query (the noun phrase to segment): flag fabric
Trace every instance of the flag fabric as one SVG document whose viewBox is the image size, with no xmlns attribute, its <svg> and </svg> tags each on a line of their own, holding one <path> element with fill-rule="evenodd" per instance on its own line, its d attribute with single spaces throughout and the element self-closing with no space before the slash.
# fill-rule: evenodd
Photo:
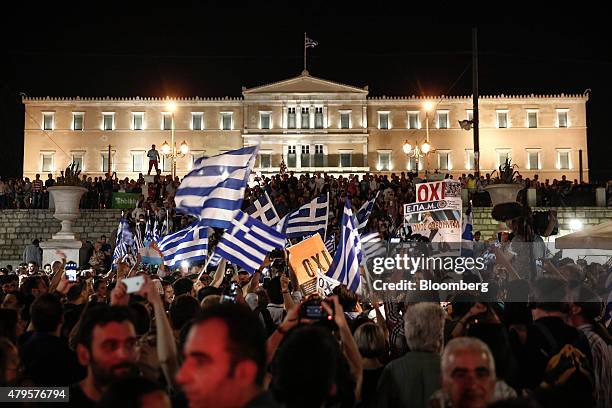
<svg viewBox="0 0 612 408">
<path fill-rule="evenodd" d="M 157 217 L 155 217 L 155 220 L 153 225 L 152 236 L 152 241 L 158 242 L 160 238 L 160 232 Z"/>
<path fill-rule="evenodd" d="M 361 242 L 363 255 L 366 260 L 373 258 L 386 256 L 387 249 L 384 241 L 379 232 L 374 232 L 362 235 L 361 236 Z"/>
<path fill-rule="evenodd" d="M 120 219 L 118 228 L 117 232 L 116 243 L 115 248 L 113 254 L 113 261 L 117 260 L 127 254 L 133 254 L 136 252 L 135 243 L 134 237 L 132 232 L 126 219 L 122 216 Z"/>
<path fill-rule="evenodd" d="M 259 197 L 250 207 L 246 209 L 246 212 L 254 218 L 261 220 L 265 225 L 269 226 L 273 226 L 277 224 L 280 220 L 275 208 L 267 192 L 264 189 L 264 194 Z"/>
<path fill-rule="evenodd" d="M 461 252 L 461 256 L 466 257 L 473 257 L 473 231 L 472 214 L 472 210 L 471 206 L 468 206 L 465 211 L 465 215 L 462 222 L 462 233 Z"/>
<path fill-rule="evenodd" d="M 135 227 L 135 232 L 134 236 L 135 246 L 138 250 L 139 249 L 144 247 L 144 241 L 141 230 L 138 223 L 137 223 Z"/>
<path fill-rule="evenodd" d="M 361 282 L 360 271 L 360 266 L 362 258 L 362 254 L 361 241 L 358 233 L 357 222 L 352 210 L 350 200 L 347 198 L 345 203 L 341 227 L 341 233 L 340 240 L 331 265 L 327 273 L 328 276 L 347 286 L 351 291 L 356 292 L 359 290 Z"/>
<path fill-rule="evenodd" d="M 207 258 L 208 246 L 208 228 L 202 219 L 193 223 L 187 227 L 175 233 L 166 236 L 158 242 L 158 247 L 164 258 L 164 264 L 172 267 L 181 262 L 186 261 L 192 263 L 205 260 Z"/>
<path fill-rule="evenodd" d="M 310 38 L 306 36 L 305 37 L 305 42 L 304 44 L 305 48 L 313 48 L 317 46 L 318 44 L 318 42 L 313 40 Z"/>
<path fill-rule="evenodd" d="M 335 252 L 336 243 L 335 240 L 335 236 L 332 234 L 330 234 L 330 235 L 324 243 L 326 248 L 330 255 L 334 256 L 333 255 Z"/>
<path fill-rule="evenodd" d="M 197 217 L 211 227 L 230 228 L 232 220 L 235 214 L 241 207 L 248 179 L 255 160 L 257 156 L 258 146 L 250 146 L 208 158 L 202 158 L 196 161 L 192 171 L 187 174 L 176 191 L 175 200 L 177 210 Z"/>
<path fill-rule="evenodd" d="M 262 222 L 241 211 L 238 211 L 231 223 L 231 227 L 223 235 L 216 248 L 215 252 L 231 263 L 239 265 L 251 274 L 256 272 L 265 260 L 266 255 L 274 249 L 279 249 L 284 248 L 286 238 L 285 235 L 266 225 Z"/>
<path fill-rule="evenodd" d="M 379 190 L 373 199 L 365 202 L 358 211 L 356 216 L 358 223 L 358 228 L 361 232 L 367 226 L 368 220 L 380 192 Z"/>
<path fill-rule="evenodd" d="M 145 233 L 144 240 L 149 242 L 153 241 L 153 227 L 152 218 L 148 213 L 147 215 L 147 219 L 145 227 Z"/>
<path fill-rule="evenodd" d="M 309 203 L 304 205 L 297 210 L 285 216 L 276 226 L 277 231 L 284 233 L 289 238 L 299 238 L 313 234 L 318 232 L 324 240 L 327 226 L 329 206 L 329 193 L 314 199 Z"/>
<path fill-rule="evenodd" d="M 211 254 L 210 259 L 208 265 L 208 267 L 212 267 L 216 268 L 219 264 L 222 259 L 222 257 L 218 254 L 216 250 Z"/>
</svg>

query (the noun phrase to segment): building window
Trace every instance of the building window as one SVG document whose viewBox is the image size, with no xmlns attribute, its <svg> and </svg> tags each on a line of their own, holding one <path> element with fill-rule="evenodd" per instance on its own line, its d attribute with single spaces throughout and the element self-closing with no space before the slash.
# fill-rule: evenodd
<svg viewBox="0 0 612 408">
<path fill-rule="evenodd" d="M 165 172 L 171 173 L 172 169 L 172 158 L 169 156 L 162 155 L 161 157 L 162 161 L 162 171 Z"/>
<path fill-rule="evenodd" d="M 78 166 L 78 169 L 82 171 L 83 169 L 83 159 L 84 153 L 82 152 L 78 152 L 80 153 L 72 153 L 72 163 L 73 163 Z"/>
<path fill-rule="evenodd" d="M 467 109 L 466 112 L 466 116 L 467 120 L 472 121 L 473 119 L 473 110 L 471 109 Z"/>
<path fill-rule="evenodd" d="M 537 110 L 528 110 L 527 113 L 527 127 L 530 128 L 537 128 L 538 126 L 538 114 Z"/>
<path fill-rule="evenodd" d="M 84 122 L 84 113 L 80 112 L 73 112 L 72 117 L 72 130 L 77 131 L 81 131 L 83 130 Z"/>
<path fill-rule="evenodd" d="M 438 155 L 438 169 L 445 170 L 449 170 L 451 169 L 450 156 L 450 152 L 440 152 L 439 150 Z"/>
<path fill-rule="evenodd" d="M 561 169 L 571 169 L 570 156 L 570 152 L 568 151 L 558 151 L 558 168 Z"/>
<path fill-rule="evenodd" d="M 302 145 L 301 148 L 301 167 L 310 167 L 310 152 L 309 145 Z"/>
<path fill-rule="evenodd" d="M 260 112 L 260 129 L 270 129 L 271 127 L 271 113 L 269 112 Z"/>
<path fill-rule="evenodd" d="M 288 108 L 287 128 L 291 129 L 295 129 L 296 127 L 296 109 L 295 107 L 292 107 Z"/>
<path fill-rule="evenodd" d="M 497 165 L 498 167 L 504 164 L 506 160 L 511 158 L 510 151 L 505 149 L 501 150 L 497 150 L 497 158 L 498 160 Z"/>
<path fill-rule="evenodd" d="M 54 128 L 54 113 L 52 112 L 46 112 L 44 113 L 43 114 L 43 130 L 53 130 Z"/>
<path fill-rule="evenodd" d="M 389 119 L 389 112 L 379 112 L 379 129 L 388 129 L 390 128 Z"/>
<path fill-rule="evenodd" d="M 162 123 L 161 130 L 172 130 L 172 113 L 170 112 L 162 112 Z"/>
<path fill-rule="evenodd" d="M 447 111 L 438 111 L 436 112 L 437 122 L 437 128 L 440 129 L 448 129 L 449 127 L 449 112 Z"/>
<path fill-rule="evenodd" d="M 531 170 L 538 170 L 540 167 L 540 155 L 539 151 L 530 150 L 529 149 L 527 153 L 528 157 L 528 169 Z"/>
<path fill-rule="evenodd" d="M 566 109 L 557 109 L 557 127 L 562 128 L 567 128 L 568 126 L 568 110 Z"/>
<path fill-rule="evenodd" d="M 135 172 L 140 172 L 144 171 L 144 152 L 132 152 L 132 171 Z"/>
<path fill-rule="evenodd" d="M 315 107 L 315 128 L 318 129 L 323 129 L 323 107 Z"/>
<path fill-rule="evenodd" d="M 352 167 L 352 155 L 351 151 L 340 151 L 339 155 L 340 157 L 340 167 L 346 168 L 348 167 Z"/>
<path fill-rule="evenodd" d="M 340 112 L 340 128 L 343 129 L 350 129 L 351 127 L 351 112 L 349 111 L 344 111 Z"/>
<path fill-rule="evenodd" d="M 288 146 L 287 149 L 287 166 L 293 168 L 297 166 L 296 153 L 296 146 Z"/>
<path fill-rule="evenodd" d="M 132 129 L 135 130 L 143 130 L 144 128 L 144 112 L 133 112 L 132 115 Z"/>
<path fill-rule="evenodd" d="M 508 128 L 508 111 L 506 110 L 497 110 L 497 127 L 500 128 Z"/>
<path fill-rule="evenodd" d="M 378 159 L 377 170 L 382 171 L 389 171 L 391 167 L 391 152 L 378 152 Z"/>
<path fill-rule="evenodd" d="M 317 167 L 323 167 L 325 166 L 324 147 L 322 144 L 316 144 L 315 147 L 314 166 Z"/>
<path fill-rule="evenodd" d="M 310 128 L 310 118 L 309 109 L 308 107 L 304 107 L 302 108 L 301 109 L 301 127 L 302 129 L 306 129 Z"/>
<path fill-rule="evenodd" d="M 42 153 L 41 156 L 41 171 L 44 172 L 53 172 L 54 168 L 54 154 L 52 153 Z"/>
<path fill-rule="evenodd" d="M 474 152 L 472 149 L 466 149 L 466 169 L 469 170 L 475 169 L 475 165 Z"/>
<path fill-rule="evenodd" d="M 231 112 L 222 112 L 221 115 L 221 129 L 224 130 L 232 130 L 233 128 L 233 113 Z"/>
<path fill-rule="evenodd" d="M 259 154 L 260 158 L 260 168 L 271 168 L 271 153 L 261 153 Z"/>
<path fill-rule="evenodd" d="M 103 122 L 102 126 L 104 131 L 111 131 L 115 129 L 115 113 L 103 113 Z"/>
<path fill-rule="evenodd" d="M 192 130 L 197 131 L 203 130 L 204 128 L 204 114 L 201 112 L 192 112 L 192 121 L 191 119 Z"/>
<path fill-rule="evenodd" d="M 408 128 L 411 129 L 419 129 L 420 127 L 420 119 L 418 110 L 413 112 L 408 112 Z"/>
</svg>

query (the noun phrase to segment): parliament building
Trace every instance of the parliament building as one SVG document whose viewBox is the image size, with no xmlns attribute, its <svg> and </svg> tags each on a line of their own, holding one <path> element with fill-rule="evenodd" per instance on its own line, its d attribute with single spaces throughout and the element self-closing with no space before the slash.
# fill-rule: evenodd
<svg viewBox="0 0 612 408">
<path fill-rule="evenodd" d="M 395 173 L 418 169 L 459 175 L 472 172 L 474 167 L 473 130 L 463 130 L 459 122 L 472 119 L 472 96 L 369 96 L 368 87 L 360 88 L 314 77 L 305 71 L 300 76 L 243 90 L 241 97 L 209 98 L 205 97 L 169 98 L 138 97 L 122 98 L 63 97 L 22 97 L 25 108 L 24 151 L 24 176 L 31 178 L 39 172 L 44 180 L 48 172 L 57 175 L 72 162 L 78 163 L 84 173 L 93 177 L 102 175 L 111 168 L 121 178 L 134 178 L 148 170 L 147 152 L 154 143 L 158 151 L 165 142 L 170 143 L 173 131 L 177 150 L 184 141 L 189 148 L 188 153 L 176 159 L 176 173 L 181 177 L 189 171 L 196 159 L 253 144 L 261 144 L 254 171 L 264 174 L 277 173 L 283 161 L 289 170 L 299 173 L 322 171 L 332 174 Z M 509 156 L 525 178 L 539 174 L 540 180 L 559 178 L 565 174 L 569 180 L 578 179 L 581 164 L 585 182 L 588 178 L 586 112 L 587 93 L 580 95 L 503 95 L 481 96 L 479 100 L 480 168 L 483 174 L 494 170 Z M 428 135 L 431 150 L 418 160 L 402 150 L 406 140 L 413 146 L 422 145 Z M 172 158 L 162 155 L 160 167 L 165 174 L 170 173 Z M 172 113 L 168 108 L 170 100 L 176 106 Z"/>
</svg>

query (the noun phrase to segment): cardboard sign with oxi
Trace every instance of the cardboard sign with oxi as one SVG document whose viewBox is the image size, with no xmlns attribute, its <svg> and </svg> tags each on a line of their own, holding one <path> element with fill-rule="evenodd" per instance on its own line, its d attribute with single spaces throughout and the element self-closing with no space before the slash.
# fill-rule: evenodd
<svg viewBox="0 0 612 408">
<path fill-rule="evenodd" d="M 300 288 L 304 296 L 317 292 L 317 272 L 324 274 L 327 272 L 332 262 L 332 258 L 326 248 L 320 234 L 316 234 L 299 243 L 288 248 L 289 254 L 289 263 L 295 274 Z"/>
<path fill-rule="evenodd" d="M 416 185 L 416 203 L 443 200 L 453 197 L 461 198 L 461 184 L 457 181 L 449 179 L 446 179 L 441 181 L 422 183 Z"/>
</svg>

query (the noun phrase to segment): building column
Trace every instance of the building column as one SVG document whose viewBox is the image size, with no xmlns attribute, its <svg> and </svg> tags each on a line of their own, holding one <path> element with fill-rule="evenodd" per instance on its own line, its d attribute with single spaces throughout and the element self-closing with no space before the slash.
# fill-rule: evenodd
<svg viewBox="0 0 612 408">
<path fill-rule="evenodd" d="M 297 129 L 301 129 L 301 112 L 302 106 L 298 104 L 295 109 L 296 109 L 296 127 Z"/>
<path fill-rule="evenodd" d="M 286 129 L 288 124 L 288 108 L 285 104 L 282 108 L 282 112 L 281 127 L 282 129 Z"/>
<path fill-rule="evenodd" d="M 309 110 L 309 116 L 310 124 L 309 128 L 312 129 L 316 128 L 315 127 L 315 110 L 316 110 L 315 106 L 311 104 Z"/>
<path fill-rule="evenodd" d="M 323 128 L 326 129 L 329 127 L 328 108 L 326 104 L 324 107 L 323 105 Z"/>
<path fill-rule="evenodd" d="M 367 111 L 367 107 L 363 105 L 362 110 L 362 127 L 363 129 L 367 129 L 368 125 Z"/>
</svg>

